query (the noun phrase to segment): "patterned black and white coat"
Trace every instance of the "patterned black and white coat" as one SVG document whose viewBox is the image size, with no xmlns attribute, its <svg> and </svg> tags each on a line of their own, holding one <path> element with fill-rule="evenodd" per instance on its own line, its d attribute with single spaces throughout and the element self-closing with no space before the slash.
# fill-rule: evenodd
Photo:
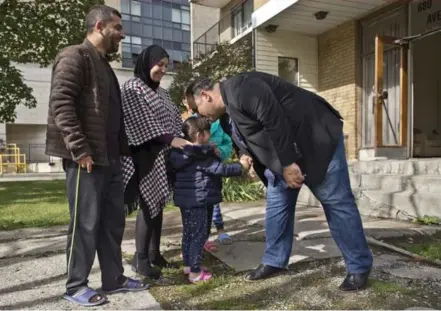
<svg viewBox="0 0 441 311">
<path fill-rule="evenodd" d="M 156 92 L 152 89 L 140 79 L 135 77 L 125 82 L 121 90 L 124 121 L 128 142 L 131 147 L 138 147 L 146 144 L 165 134 L 170 134 L 181 137 L 182 135 L 182 120 L 179 109 L 172 101 L 168 92 L 164 89 L 159 87 Z M 153 161 L 153 165 L 145 175 L 140 177 L 136 184 L 138 184 L 138 189 L 136 189 L 137 202 L 140 195 L 149 209 L 150 217 L 155 217 L 160 213 L 166 204 L 171 198 L 171 185 L 167 177 L 167 162 L 170 150 L 170 146 L 164 146 L 159 152 L 154 159 L 142 159 L 139 161 Z M 125 191 L 131 180 L 135 177 L 135 165 L 132 157 L 122 157 L 122 164 L 124 184 Z M 133 183 L 130 183 L 130 187 L 133 187 Z"/>
</svg>

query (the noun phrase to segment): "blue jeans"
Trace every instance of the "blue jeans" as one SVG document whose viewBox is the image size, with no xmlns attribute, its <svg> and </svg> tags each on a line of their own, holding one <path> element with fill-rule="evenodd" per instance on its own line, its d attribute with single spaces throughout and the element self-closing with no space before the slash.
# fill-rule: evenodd
<svg viewBox="0 0 441 311">
<path fill-rule="evenodd" d="M 322 183 L 310 189 L 323 206 L 330 231 L 343 256 L 349 273 L 363 273 L 369 271 L 372 265 L 372 255 L 366 241 L 361 219 L 350 184 L 348 169 L 345 153 L 343 135 L 329 165 L 325 178 Z M 276 175 L 274 181 L 268 184 L 267 193 L 266 224 L 266 248 L 262 260 L 262 264 L 283 268 L 287 266 L 292 249 L 294 229 L 295 209 L 297 199 L 300 189 L 289 189 L 282 176 Z"/>
<path fill-rule="evenodd" d="M 224 224 L 222 215 L 221 211 L 220 206 L 219 204 L 215 204 L 213 210 L 213 219 L 212 217 L 213 222 L 216 227 L 217 230 L 223 230 L 224 228 Z"/>
</svg>

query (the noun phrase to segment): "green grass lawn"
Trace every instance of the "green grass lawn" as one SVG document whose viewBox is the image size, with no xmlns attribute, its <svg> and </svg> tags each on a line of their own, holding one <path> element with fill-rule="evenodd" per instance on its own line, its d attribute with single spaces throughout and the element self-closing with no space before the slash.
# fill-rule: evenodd
<svg viewBox="0 0 441 311">
<path fill-rule="evenodd" d="M 56 180 L 53 181 L 8 182 L 0 183 L 0 230 L 10 230 L 22 228 L 37 227 L 45 227 L 57 225 L 67 224 L 69 219 L 67 200 L 65 192 L 65 184 L 64 180 Z"/>
<path fill-rule="evenodd" d="M 55 180 L 53 181 L 6 182 L 0 184 L 0 230 L 8 230 L 37 227 L 48 227 L 56 225 L 63 225 L 68 224 L 69 220 L 68 206 L 65 189 L 65 180 Z M 168 205 L 165 210 L 166 212 L 174 209 L 173 205 Z M 136 217 L 136 212 L 130 215 L 129 218 Z"/>
</svg>

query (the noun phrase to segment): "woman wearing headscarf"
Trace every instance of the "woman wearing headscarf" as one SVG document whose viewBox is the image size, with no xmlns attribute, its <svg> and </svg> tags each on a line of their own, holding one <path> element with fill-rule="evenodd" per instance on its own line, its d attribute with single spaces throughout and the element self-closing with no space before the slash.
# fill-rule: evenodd
<svg viewBox="0 0 441 311">
<path fill-rule="evenodd" d="M 171 182 L 168 178 L 166 165 L 170 147 L 181 148 L 191 143 L 181 138 L 182 122 L 178 107 L 173 104 L 167 91 L 160 87 L 160 82 L 166 71 L 169 61 L 169 56 L 164 49 L 156 45 L 152 45 L 142 51 L 137 59 L 134 72 L 135 77 L 123 84 L 122 91 L 123 112 L 125 127 L 132 155 L 123 159 L 123 171 L 125 190 L 125 202 L 130 213 L 139 205 L 140 209 L 137 214 L 136 225 L 136 251 L 132 265 L 133 270 L 146 277 L 156 279 L 160 277 L 160 271 L 154 267 L 162 268 L 171 266 L 160 253 L 160 242 L 163 218 L 163 209 L 171 197 Z"/>
</svg>

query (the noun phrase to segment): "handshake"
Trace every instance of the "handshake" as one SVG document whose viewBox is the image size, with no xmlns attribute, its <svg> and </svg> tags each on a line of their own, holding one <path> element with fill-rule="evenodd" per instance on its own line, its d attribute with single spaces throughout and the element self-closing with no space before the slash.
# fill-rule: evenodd
<svg viewBox="0 0 441 311">
<path fill-rule="evenodd" d="M 253 161 L 251 157 L 247 155 L 242 155 L 239 161 L 242 166 L 243 170 L 245 171 L 249 171 L 252 165 L 253 165 Z"/>
</svg>

